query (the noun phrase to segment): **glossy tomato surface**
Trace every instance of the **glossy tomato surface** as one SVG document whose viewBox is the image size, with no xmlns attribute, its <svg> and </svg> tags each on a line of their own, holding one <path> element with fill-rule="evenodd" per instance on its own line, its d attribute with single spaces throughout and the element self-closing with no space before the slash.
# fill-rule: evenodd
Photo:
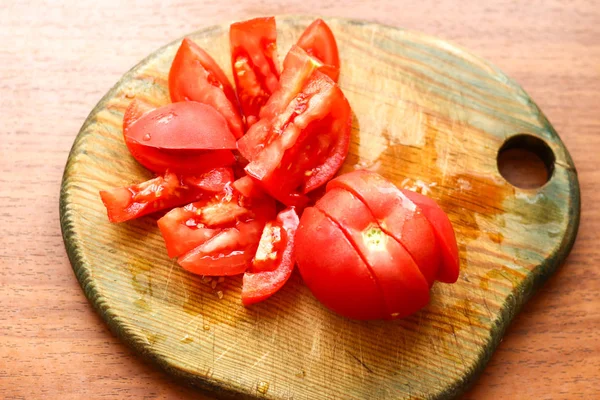
<svg viewBox="0 0 600 400">
<path fill-rule="evenodd" d="M 292 207 L 279 212 L 275 221 L 268 222 L 263 230 L 259 244 L 250 269 L 244 274 L 242 290 L 242 303 L 247 306 L 264 300 L 282 288 L 292 274 L 295 262 L 294 238 L 299 222 L 298 216 Z"/>
<path fill-rule="evenodd" d="M 323 63 L 332 67 L 328 75 L 337 83 L 339 76 L 340 62 L 337 44 L 334 36 L 328 25 L 321 19 L 317 19 L 306 29 L 298 40 L 297 45 L 302 48 L 310 55 L 315 57 Z"/>
<path fill-rule="evenodd" d="M 199 199 L 205 196 L 211 196 L 223 190 L 233 179 L 233 174 L 230 168 L 218 168 L 197 176 L 179 176 L 173 173 L 169 173 L 139 184 L 100 192 L 101 198 L 107 210 L 108 217 L 111 222 L 121 222 L 137 218 L 158 211 L 182 205 Z"/>
<path fill-rule="evenodd" d="M 173 102 L 192 101 L 207 104 L 219 112 L 225 119 L 231 132 L 237 139 L 244 135 L 244 128 L 237 98 L 234 90 L 225 74 L 212 57 L 190 39 L 185 37 L 175 56 L 169 74 L 169 87 L 170 97 Z"/>
<path fill-rule="evenodd" d="M 147 112 L 142 103 L 134 101 L 126 113 L 124 119 L 124 131 L 125 141 L 133 157 L 144 166 L 154 172 L 161 173 L 168 170 L 179 173 L 200 173 L 212 168 L 232 165 L 235 160 L 230 149 L 236 149 L 236 139 L 231 133 L 223 116 L 210 106 L 195 102 L 183 102 L 170 104 Z"/>
<path fill-rule="evenodd" d="M 232 68 L 238 97 L 248 127 L 252 126 L 258 119 L 261 108 L 267 101 L 272 93 L 279 87 L 279 70 L 277 66 L 277 49 L 276 40 L 277 36 L 275 18 L 269 17 L 267 18 L 258 18 L 232 24 L 230 28 L 230 43 Z"/>
</svg>

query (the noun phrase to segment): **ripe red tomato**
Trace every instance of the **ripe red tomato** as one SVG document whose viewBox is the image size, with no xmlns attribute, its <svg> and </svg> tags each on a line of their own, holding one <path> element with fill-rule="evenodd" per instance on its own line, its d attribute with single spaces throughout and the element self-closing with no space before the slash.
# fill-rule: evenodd
<svg viewBox="0 0 600 400">
<path fill-rule="evenodd" d="M 210 106 L 195 102 L 183 102 L 170 104 L 145 113 L 138 117 L 140 113 L 140 102 L 134 102 L 130 112 L 126 112 L 124 119 L 124 134 L 126 143 L 133 157 L 143 165 L 154 172 L 161 173 L 168 169 L 174 172 L 189 173 L 203 172 L 210 168 L 232 165 L 235 160 L 230 150 L 236 147 L 235 137 L 231 133 L 223 116 Z"/>
<path fill-rule="evenodd" d="M 306 29 L 296 44 L 302 48 L 310 55 L 315 57 L 325 64 L 334 67 L 330 69 L 331 74 L 327 74 L 337 83 L 339 76 L 340 62 L 337 44 L 333 34 L 328 25 L 322 19 L 317 19 Z"/>
<path fill-rule="evenodd" d="M 434 200 L 424 195 L 407 190 L 402 190 L 406 197 L 412 201 L 421 209 L 423 214 L 431 224 L 435 233 L 438 242 L 440 246 L 443 261 L 435 278 L 441 282 L 452 283 L 456 282 L 459 276 L 459 265 L 458 248 L 454 230 L 450 221 L 447 215 Z"/>
<path fill-rule="evenodd" d="M 139 184 L 121 188 L 117 188 L 107 191 L 100 191 L 101 198 L 107 210 L 108 217 L 111 222 L 121 222 L 129 220 L 161 210 L 167 209 L 188 203 L 224 190 L 225 186 L 233 181 L 233 174 L 230 168 L 218 168 L 198 176 L 180 177 L 173 173 L 169 173 Z"/>
<path fill-rule="evenodd" d="M 221 192 L 180 208 L 173 209 L 158 221 L 159 226 L 170 257 L 180 257 L 178 261 L 185 269 L 198 274 L 207 275 L 232 275 L 240 273 L 239 269 L 249 265 L 256 250 L 264 224 L 275 217 L 276 209 L 274 200 L 269 198 L 253 199 L 242 196 L 228 184 Z M 231 268 L 227 269 L 228 262 L 232 262 Z"/>
<path fill-rule="evenodd" d="M 258 248 L 249 271 L 244 274 L 242 290 L 242 303 L 247 306 L 266 299 L 282 288 L 292 274 L 295 262 L 294 249 L 294 238 L 299 222 L 298 216 L 293 208 L 288 208 L 278 214 L 276 220 L 268 222 L 263 230 Z"/>
<path fill-rule="evenodd" d="M 307 285 L 319 300 L 333 310 L 349 317 L 356 318 L 358 312 L 348 308 L 346 303 L 364 301 L 381 303 L 382 307 L 360 310 L 360 319 L 399 318 L 412 314 L 428 303 L 430 284 L 424 275 L 438 273 L 431 266 L 438 266 L 440 244 L 420 208 L 388 181 L 375 173 L 364 171 L 356 171 L 336 178 L 328 185 L 326 193 L 315 205 L 304 210 L 296 237 L 296 256 L 298 267 Z M 373 298 L 361 297 L 367 295 L 359 290 L 359 279 L 370 287 L 376 287 L 367 294 Z M 339 273 L 342 258 L 348 269 L 347 273 Z M 428 261 L 427 256 L 434 257 Z"/>
<path fill-rule="evenodd" d="M 305 283 L 318 300 L 330 309 L 349 318 L 358 319 L 383 319 L 388 315 L 380 289 L 376 280 L 363 260 L 348 239 L 335 223 L 316 208 L 310 207 L 303 211 L 295 238 L 296 259 L 299 270 Z"/>
<path fill-rule="evenodd" d="M 215 108 L 225 119 L 231 132 L 237 139 L 244 135 L 244 128 L 235 91 L 228 80 L 225 74 L 212 57 L 190 39 L 185 37 L 175 56 L 169 74 L 169 87 L 170 97 L 173 102 L 192 101 L 206 104 Z"/>
<path fill-rule="evenodd" d="M 436 279 L 441 261 L 440 251 L 435 234 L 426 217 L 420 209 L 392 183 L 378 174 L 364 170 L 358 170 L 340 176 L 328 183 L 328 189 L 342 188 L 349 191 L 362 200 L 379 223 L 386 234 L 391 236 L 405 248 L 413 258 L 431 287 Z"/>
<path fill-rule="evenodd" d="M 283 95 L 277 94 L 273 96 L 280 104 L 279 108 L 269 106 L 269 113 L 250 129 L 245 136 L 238 141 L 238 150 L 251 162 L 244 168 L 248 175 L 260 182 L 266 191 L 280 201 L 289 206 L 308 201 L 304 195 L 322 185 L 334 175 L 341 166 L 348 150 L 351 124 L 351 112 L 349 104 L 340 89 L 330 78 L 318 71 L 313 71 L 304 84 L 298 84 L 305 75 L 305 68 L 298 68 L 296 76 L 283 75 L 281 90 L 302 89 L 294 95 Z"/>
<path fill-rule="evenodd" d="M 230 41 L 232 68 L 238 97 L 248 127 L 252 126 L 258 119 L 261 108 L 267 101 L 272 93 L 278 88 L 279 72 L 276 63 L 277 58 L 276 31 L 276 25 L 274 17 L 258 18 L 232 24 L 230 28 Z"/>
</svg>

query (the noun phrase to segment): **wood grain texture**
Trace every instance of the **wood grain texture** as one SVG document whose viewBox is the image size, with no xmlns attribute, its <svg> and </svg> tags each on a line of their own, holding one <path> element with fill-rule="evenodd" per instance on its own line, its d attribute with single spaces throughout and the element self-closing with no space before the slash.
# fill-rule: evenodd
<svg viewBox="0 0 600 400">
<path fill-rule="evenodd" d="M 576 1 L 565 5 L 550 1 L 532 5 L 500 1 L 479 5 L 474 2 L 428 2 L 404 4 L 351 2 L 343 6 L 325 2 L 305 2 L 298 4 L 249 2 L 245 3 L 177 2 L 122 6 L 109 1 L 100 4 L 82 2 L 59 7 L 41 3 L 25 5 L 7 2 L 0 11 L 0 83 L 5 93 L 0 102 L 5 119 L 0 150 L 2 225 L 0 257 L 0 398 L 199 398 L 198 393 L 178 385 L 138 359 L 110 335 L 84 299 L 68 265 L 59 232 L 57 207 L 59 183 L 66 156 L 75 134 L 96 100 L 132 65 L 167 40 L 217 22 L 260 14 L 287 13 L 317 13 L 368 19 L 418 30 L 448 38 L 491 60 L 522 84 L 552 121 L 575 159 L 582 188 L 583 217 L 578 240 L 567 262 L 516 319 L 484 373 L 465 398 L 598 398 L 600 358 L 598 332 L 600 296 L 598 275 L 594 269 L 599 259 L 597 226 L 600 221 L 597 192 L 592 189 L 600 178 L 596 165 L 600 123 L 597 108 L 600 92 L 599 10 L 592 1 Z"/>
<path fill-rule="evenodd" d="M 509 322 L 537 287 L 551 275 L 570 251 L 579 225 L 579 186 L 571 158 L 548 121 L 522 89 L 492 65 L 448 43 L 417 33 L 354 20 L 328 19 L 339 45 L 342 65 L 340 83 L 354 111 L 350 152 L 342 168 L 343 172 L 365 167 L 380 173 L 400 186 L 417 186 L 422 182 L 448 213 L 457 232 L 461 261 L 461 276 L 456 285 L 435 285 L 429 306 L 407 319 L 391 322 L 356 322 L 334 315 L 317 302 L 297 275 L 273 299 L 247 309 L 240 305 L 241 278 L 229 278 L 217 288 L 182 269 L 166 256 L 161 235 L 152 217 L 124 224 L 109 224 L 98 191 L 148 180 L 148 174 L 128 153 L 121 130 L 123 114 L 134 97 L 157 106 L 169 103 L 167 77 L 179 40 L 155 52 L 128 73 L 92 111 L 76 139 L 65 168 L 60 200 L 61 224 L 69 258 L 86 295 L 116 334 L 141 354 L 176 376 L 203 389 L 238 398 L 418 398 L 449 399 L 463 392 L 485 366 Z M 500 177 L 496 157 L 505 140 L 525 134 L 541 139 L 554 154 L 552 179 L 538 190 L 517 189 Z M 224 67 L 229 60 L 227 23 L 189 35 Z M 278 17 L 278 45 L 282 57 L 314 18 Z"/>
</svg>

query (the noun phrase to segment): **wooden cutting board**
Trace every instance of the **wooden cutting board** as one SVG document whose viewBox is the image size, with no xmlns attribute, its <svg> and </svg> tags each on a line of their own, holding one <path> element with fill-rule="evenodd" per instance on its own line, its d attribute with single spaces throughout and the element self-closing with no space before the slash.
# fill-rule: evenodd
<svg viewBox="0 0 600 400">
<path fill-rule="evenodd" d="M 122 114 L 132 98 L 138 97 L 158 105 L 168 102 L 167 76 L 179 39 L 152 54 L 124 76 L 90 114 L 75 141 L 65 169 L 60 198 L 61 226 L 68 255 L 86 296 L 116 334 L 141 355 L 182 380 L 222 396 L 279 399 L 327 399 L 450 398 L 464 391 L 486 364 L 511 320 L 530 296 L 558 267 L 573 245 L 579 221 L 580 203 L 577 175 L 570 156 L 551 125 L 527 94 L 494 66 L 446 42 L 416 33 L 365 22 L 334 19 L 328 21 L 338 40 L 342 62 L 341 85 L 354 111 L 351 149 L 343 169 L 367 168 L 375 170 L 402 186 L 424 190 L 447 210 L 456 230 L 462 266 L 461 276 L 455 285 L 435 284 L 429 306 L 406 320 L 359 322 L 338 316 L 319 305 L 296 272 L 282 291 L 266 302 L 247 309 L 240 304 L 240 277 L 208 282 L 184 271 L 168 258 L 153 217 L 116 225 L 110 224 L 97 191 L 142 181 L 151 176 L 130 157 L 122 138 Z M 552 178 L 539 189 L 519 189 L 507 182 L 497 170 L 498 151 L 504 144 L 536 151 L 549 166 Z M 198 31 L 190 36 L 216 59 L 230 76 L 228 24 Z M 285 17 L 277 18 L 280 57 L 285 53 L 313 18 Z"/>
</svg>

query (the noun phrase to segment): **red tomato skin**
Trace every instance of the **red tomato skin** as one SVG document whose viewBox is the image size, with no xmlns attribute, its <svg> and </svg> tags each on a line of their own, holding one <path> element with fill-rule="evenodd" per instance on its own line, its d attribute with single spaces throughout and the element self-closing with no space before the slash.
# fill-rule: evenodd
<svg viewBox="0 0 600 400">
<path fill-rule="evenodd" d="M 138 98 L 134 98 L 130 103 L 126 110 L 124 114 L 123 121 L 123 133 L 125 140 L 127 137 L 126 133 L 131 125 L 147 113 L 156 108 L 148 103 Z"/>
<path fill-rule="evenodd" d="M 131 142 L 127 144 L 132 155 L 138 162 L 149 170 L 159 174 L 163 174 L 168 170 L 180 174 L 199 174 L 217 168 L 232 166 L 236 162 L 233 153 L 229 150 L 195 151 L 166 150 L 150 148 L 146 146 L 140 146 L 135 142 Z"/>
<path fill-rule="evenodd" d="M 143 183 L 121 188 L 117 188 L 107 191 L 100 191 L 101 198 L 107 210 L 108 217 L 111 222 L 122 222 L 140 217 L 158 211 L 182 205 L 199 199 L 207 193 L 224 188 L 226 183 L 232 180 L 232 169 L 216 169 L 196 177 L 180 177 L 173 173 L 166 173 L 164 177 L 158 177 Z"/>
<path fill-rule="evenodd" d="M 382 291 L 387 311 L 386 319 L 402 318 L 414 313 L 426 305 L 429 301 L 429 286 L 416 264 L 404 247 L 393 238 L 383 232 L 371 212 L 361 200 L 348 191 L 336 188 L 329 191 L 314 206 L 339 226 L 372 273 Z"/>
<path fill-rule="evenodd" d="M 126 137 L 126 143 L 135 142 L 139 146 L 165 150 L 227 150 L 236 149 L 236 139 L 229 130 L 227 122 L 223 116 L 211 106 L 196 102 L 189 101 L 169 104 L 150 111 L 144 114 L 132 124 L 128 128 L 124 133 Z"/>
<path fill-rule="evenodd" d="M 393 183 L 376 173 L 364 170 L 357 170 L 340 176 L 329 182 L 327 186 L 328 191 L 337 188 L 348 190 L 361 200 L 368 208 L 378 222 L 383 231 L 390 235 L 404 247 L 413 258 L 431 287 L 436 279 L 441 262 L 441 256 L 437 238 L 430 224 L 420 208 L 404 195 Z"/>
<path fill-rule="evenodd" d="M 232 24 L 230 28 L 230 41 L 232 68 L 238 97 L 248 127 L 252 126 L 259 118 L 260 111 L 271 95 L 279 87 L 279 71 L 277 65 L 276 24 L 274 16 L 265 18 L 257 18 Z"/>
<path fill-rule="evenodd" d="M 407 190 L 402 190 L 406 197 L 419 206 L 431 224 L 436 235 L 438 242 L 440 245 L 443 261 L 437 275 L 436 279 L 442 282 L 449 283 L 453 283 L 458 280 L 460 269 L 460 264 L 458 250 L 455 233 L 452 224 L 447 215 L 433 199 L 418 193 Z"/>
<path fill-rule="evenodd" d="M 340 62 L 337 44 L 334 36 L 328 25 L 322 19 L 316 19 L 303 33 L 297 43 L 297 45 L 305 50 L 310 55 L 317 58 L 326 65 L 334 67 L 330 70 L 332 74 L 327 74 L 337 83 L 339 76 Z"/>
<path fill-rule="evenodd" d="M 295 238 L 296 260 L 302 278 L 315 297 L 328 308 L 335 312 L 349 318 L 363 320 L 386 318 L 387 314 L 383 296 L 377 282 L 366 265 L 338 226 L 320 211 L 312 206 L 305 209 L 300 219 L 300 223 Z"/>
<path fill-rule="evenodd" d="M 299 220 L 298 216 L 293 208 L 288 208 L 278 214 L 274 225 L 283 230 L 281 245 L 277 246 L 278 251 L 282 251 L 273 270 L 256 272 L 251 270 L 246 272 L 243 277 L 242 296 L 242 303 L 246 306 L 265 300 L 281 289 L 289 279 L 293 271 L 295 262 L 294 241 L 294 237 L 299 224 Z"/>
<path fill-rule="evenodd" d="M 184 38 L 175 56 L 169 74 L 169 91 L 172 102 L 192 101 L 206 104 L 215 108 L 226 120 L 232 134 L 238 139 L 244 135 L 244 127 L 235 91 L 223 71 L 209 54 L 188 38 Z"/>
</svg>

